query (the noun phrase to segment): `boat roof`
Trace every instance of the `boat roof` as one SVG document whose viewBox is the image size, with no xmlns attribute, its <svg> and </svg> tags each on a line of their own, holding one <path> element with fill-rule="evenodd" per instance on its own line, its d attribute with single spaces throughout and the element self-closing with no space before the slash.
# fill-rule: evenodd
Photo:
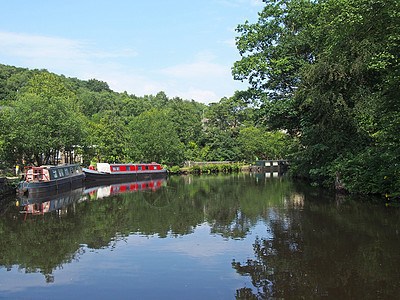
<svg viewBox="0 0 400 300">
<path fill-rule="evenodd" d="M 31 166 L 34 168 L 48 168 L 46 169 L 53 168 L 58 168 L 67 167 L 74 166 L 78 166 L 78 164 L 66 164 L 62 165 L 42 165 L 37 167 L 35 166 Z"/>
<path fill-rule="evenodd" d="M 148 163 L 109 163 L 110 166 L 116 165 L 120 166 L 129 165 L 147 165 L 145 164 L 150 165 L 152 164 L 155 165 L 153 164 L 158 165 L 160 164 L 155 162 L 152 162 Z"/>
</svg>

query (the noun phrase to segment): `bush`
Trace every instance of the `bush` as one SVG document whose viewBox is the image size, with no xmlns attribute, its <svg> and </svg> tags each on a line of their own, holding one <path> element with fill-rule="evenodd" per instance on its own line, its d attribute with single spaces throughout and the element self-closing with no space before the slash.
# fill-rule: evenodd
<svg viewBox="0 0 400 300">
<path fill-rule="evenodd" d="M 224 173 L 231 173 L 232 171 L 232 165 L 227 164 L 223 164 L 219 166 L 219 170 Z"/>
<path fill-rule="evenodd" d="M 241 165 L 240 167 L 239 163 L 235 163 L 232 167 L 232 172 L 236 172 L 239 173 L 241 170 Z"/>
<path fill-rule="evenodd" d="M 219 168 L 218 165 L 209 165 L 207 166 L 208 168 L 209 173 L 217 173 L 219 172 Z"/>
<path fill-rule="evenodd" d="M 190 172 L 196 174 L 200 174 L 201 172 L 201 167 L 198 165 L 194 165 L 190 167 Z"/>
<path fill-rule="evenodd" d="M 170 168 L 168 168 L 169 173 L 172 174 L 180 174 L 180 167 L 178 166 L 173 166 Z"/>
</svg>

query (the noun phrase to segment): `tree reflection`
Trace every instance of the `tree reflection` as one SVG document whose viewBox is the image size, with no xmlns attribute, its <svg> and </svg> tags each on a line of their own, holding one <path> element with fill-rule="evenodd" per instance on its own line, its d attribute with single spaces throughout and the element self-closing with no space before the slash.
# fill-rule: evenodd
<svg viewBox="0 0 400 300">
<path fill-rule="evenodd" d="M 232 261 L 232 267 L 240 274 L 251 278 L 254 289 L 246 287 L 236 290 L 236 299 L 264 299 L 287 298 L 291 299 L 323 297 L 328 296 L 334 299 L 367 299 L 386 298 L 395 299 L 400 293 L 400 272 L 397 268 L 400 264 L 400 257 L 397 253 L 400 243 L 399 237 L 396 233 L 398 223 L 388 225 L 387 218 L 387 211 L 378 207 L 373 210 L 377 216 L 373 216 L 373 220 L 381 220 L 381 224 L 364 222 L 373 209 L 369 205 L 352 203 L 348 205 L 322 205 L 312 201 L 302 210 L 298 209 L 298 197 L 296 202 L 292 200 L 292 208 L 284 212 L 271 211 L 269 225 L 272 237 L 257 237 L 253 245 L 255 259 L 250 259 L 245 262 Z"/>
<path fill-rule="evenodd" d="M 168 179 L 168 185 L 162 185 L 155 189 L 142 189 L 136 192 L 122 193 L 120 187 L 117 194 L 112 193 L 112 188 L 105 187 L 102 191 L 90 190 L 85 198 L 82 194 L 66 195 L 56 203 L 65 203 L 69 206 L 51 205 L 54 209 L 40 215 L 27 214 L 20 201 L 20 207 L 9 208 L 0 219 L 0 265 L 12 269 L 14 265 L 26 273 L 39 272 L 45 275 L 47 282 L 54 282 L 53 271 L 74 260 L 79 260 L 87 248 L 92 249 L 110 248 L 133 233 L 150 236 L 156 235 L 160 238 L 181 236 L 193 233 L 197 226 L 207 222 L 211 228 L 211 233 L 228 238 L 244 238 L 249 232 L 250 228 L 266 215 L 267 208 L 276 205 L 282 201 L 284 191 L 290 190 L 291 181 L 272 181 L 267 184 L 237 175 L 230 176 L 213 176 L 197 177 L 189 181 L 184 177 L 173 177 Z"/>
</svg>

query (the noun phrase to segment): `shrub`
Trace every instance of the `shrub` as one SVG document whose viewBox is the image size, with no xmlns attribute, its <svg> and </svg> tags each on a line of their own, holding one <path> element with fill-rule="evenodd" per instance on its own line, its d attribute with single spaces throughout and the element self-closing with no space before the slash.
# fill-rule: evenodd
<svg viewBox="0 0 400 300">
<path fill-rule="evenodd" d="M 224 173 L 231 173 L 232 171 L 232 165 L 227 164 L 223 164 L 219 166 L 220 171 Z"/>
<path fill-rule="evenodd" d="M 235 172 L 239 173 L 241 170 L 241 165 L 240 167 L 239 163 L 235 163 L 232 167 L 232 171 Z"/>
<path fill-rule="evenodd" d="M 179 174 L 180 172 L 180 167 L 178 166 L 173 166 L 167 170 L 170 172 L 168 173 L 173 174 Z"/>
<path fill-rule="evenodd" d="M 218 165 L 209 165 L 207 166 L 208 168 L 209 173 L 217 173 L 219 172 L 219 168 Z"/>
<path fill-rule="evenodd" d="M 202 173 L 201 172 L 201 167 L 198 165 L 194 165 L 190 167 L 190 172 L 196 174 Z"/>
</svg>

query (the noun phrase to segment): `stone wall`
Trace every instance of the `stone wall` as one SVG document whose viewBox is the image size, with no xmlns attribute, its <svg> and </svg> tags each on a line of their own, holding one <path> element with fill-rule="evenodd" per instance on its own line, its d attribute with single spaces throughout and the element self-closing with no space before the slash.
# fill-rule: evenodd
<svg viewBox="0 0 400 300">
<path fill-rule="evenodd" d="M 190 167 L 196 165 L 212 165 L 229 164 L 233 164 L 238 162 L 232 161 L 219 161 L 201 162 L 189 161 L 185 161 L 184 166 L 185 167 Z"/>
</svg>

